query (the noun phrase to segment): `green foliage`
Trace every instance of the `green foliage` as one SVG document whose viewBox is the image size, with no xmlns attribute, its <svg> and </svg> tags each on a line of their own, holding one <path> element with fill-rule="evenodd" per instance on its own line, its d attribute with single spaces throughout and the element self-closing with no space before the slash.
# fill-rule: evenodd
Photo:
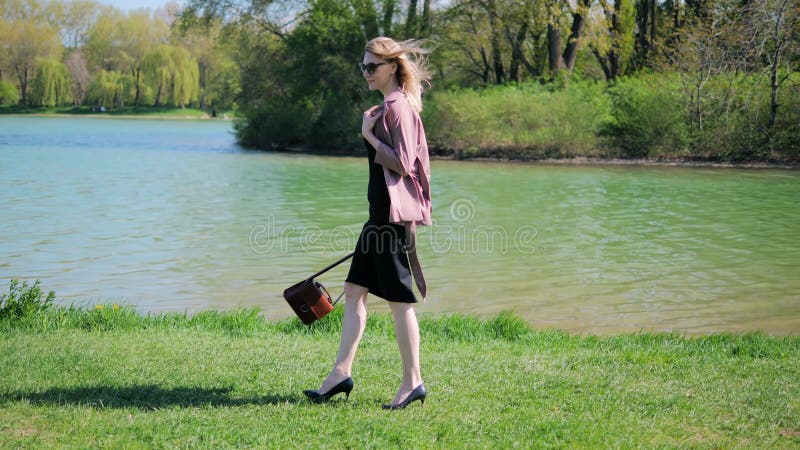
<svg viewBox="0 0 800 450">
<path fill-rule="evenodd" d="M 103 106 L 107 108 L 122 107 L 129 96 L 126 87 L 131 84 L 125 80 L 131 78 L 119 72 L 102 70 L 95 75 L 90 85 L 87 97 L 91 105 Z"/>
<path fill-rule="evenodd" d="M 33 316 L 51 309 L 56 294 L 52 290 L 45 296 L 40 287 L 40 281 L 36 280 L 32 286 L 28 285 L 27 281 L 20 282 L 16 279 L 12 279 L 10 283 L 9 292 L 0 296 L 0 321 L 7 320 L 15 321 Z"/>
<path fill-rule="evenodd" d="M 71 85 L 72 79 L 68 69 L 64 64 L 56 60 L 50 59 L 40 59 L 37 63 L 36 76 L 32 83 L 31 104 L 39 106 L 60 106 L 72 103 Z"/>
<path fill-rule="evenodd" d="M 13 105 L 19 103 L 19 93 L 16 87 L 13 83 L 4 80 L 0 80 L 0 105 Z"/>
<path fill-rule="evenodd" d="M 685 154 L 688 141 L 688 127 L 685 117 L 685 99 L 680 95 L 679 84 L 669 78 L 661 76 L 643 74 L 636 77 L 628 77 L 616 80 L 607 90 L 613 106 L 610 120 L 604 124 L 603 133 L 611 138 L 612 144 L 623 152 L 620 156 L 632 158 L 681 156 Z"/>
<path fill-rule="evenodd" d="M 199 91 L 198 78 L 199 74 L 197 62 L 185 48 L 166 45 L 161 45 L 143 59 L 142 66 L 146 83 L 148 87 L 148 97 L 152 96 L 154 106 L 171 105 L 183 107 L 192 103 L 197 103 Z"/>
<path fill-rule="evenodd" d="M 285 46 L 270 62 L 274 66 L 266 70 L 262 60 L 245 69 L 256 73 L 244 73 L 245 80 L 256 80 L 254 84 L 263 86 L 265 96 L 244 97 L 242 105 L 246 119 L 240 128 L 240 141 L 246 145 L 263 147 L 286 146 L 300 141 L 318 146 L 337 147 L 358 145 L 361 114 L 366 100 L 364 82 L 357 70 L 357 64 L 363 56 L 363 49 L 366 42 L 359 19 L 348 3 L 331 0 L 317 0 L 310 2 L 307 16 L 286 39 Z M 266 71 L 273 75 L 266 80 L 260 75 Z M 380 100 L 373 98 L 374 104 Z"/>
<path fill-rule="evenodd" d="M 429 142 L 435 148 L 453 149 L 464 157 L 483 156 L 510 157 L 517 159 L 537 159 L 545 157 L 566 157 L 592 155 L 598 144 L 597 135 L 601 122 L 609 113 L 609 103 L 603 95 L 603 83 L 573 81 L 568 89 L 556 89 L 536 83 L 491 87 L 480 90 L 460 90 L 437 92 L 427 99 L 423 117 Z"/>
</svg>

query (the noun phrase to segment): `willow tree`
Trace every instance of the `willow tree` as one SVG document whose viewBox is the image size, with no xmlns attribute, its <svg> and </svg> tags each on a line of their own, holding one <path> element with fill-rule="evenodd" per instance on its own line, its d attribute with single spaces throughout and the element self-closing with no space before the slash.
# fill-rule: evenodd
<svg viewBox="0 0 800 450">
<path fill-rule="evenodd" d="M 134 97 L 133 103 L 138 106 L 140 103 L 142 87 L 142 63 L 147 54 L 151 52 L 160 44 L 165 42 L 168 34 L 168 24 L 151 17 L 149 10 L 139 10 L 131 13 L 118 23 L 118 27 L 111 35 L 113 45 L 117 47 L 117 54 L 123 67 L 128 70 L 133 81 Z"/>
<path fill-rule="evenodd" d="M 198 69 L 198 102 L 201 109 L 205 109 L 208 104 L 220 99 L 215 93 L 214 81 L 219 74 L 231 66 L 231 49 L 226 47 L 222 35 L 222 23 L 218 18 L 204 23 L 197 22 L 194 26 L 181 26 L 176 29 L 180 32 L 173 36 L 174 41 L 188 50 L 197 63 Z M 227 99 L 228 103 L 233 99 Z"/>
<path fill-rule="evenodd" d="M 197 102 L 199 89 L 199 68 L 196 59 L 190 55 L 189 51 L 182 47 L 173 47 L 172 54 L 172 62 L 171 66 L 174 70 L 171 76 L 171 99 L 174 104 L 183 108 L 192 103 Z"/>
<path fill-rule="evenodd" d="M 125 77 L 121 72 L 101 70 L 95 76 L 89 88 L 88 97 L 94 105 L 106 107 L 124 107 L 126 82 Z"/>
<path fill-rule="evenodd" d="M 154 106 L 161 106 L 167 104 L 183 107 L 198 100 L 199 82 L 199 71 L 196 59 L 193 58 L 185 48 L 168 45 L 161 45 L 143 59 L 142 65 L 146 82 L 154 89 Z"/>
<path fill-rule="evenodd" d="M 16 88 L 13 83 L 0 79 L 0 105 L 9 105 L 16 104 L 19 100 L 19 94 Z"/>
<path fill-rule="evenodd" d="M 72 101 L 71 90 L 72 81 L 69 71 L 65 65 L 59 61 L 51 59 L 40 59 L 37 65 L 36 76 L 33 82 L 32 97 L 33 103 L 39 106 L 47 106 L 51 107 L 63 105 Z"/>
<path fill-rule="evenodd" d="M 41 58 L 60 58 L 61 44 L 56 30 L 48 24 L 38 22 L 32 19 L 17 19 L 10 21 L 0 20 L 0 48 L 4 48 L 5 56 L 2 61 L 4 67 L 16 76 L 20 92 L 19 103 L 25 105 L 28 101 L 29 84 L 35 73 L 37 60 Z"/>
<path fill-rule="evenodd" d="M 172 63 L 171 50 L 170 46 L 162 45 L 157 48 L 143 59 L 142 65 L 145 81 L 153 90 L 154 100 L 154 106 L 160 106 L 165 102 L 168 95 L 170 80 L 170 75 L 174 69 L 170 67 Z"/>
</svg>

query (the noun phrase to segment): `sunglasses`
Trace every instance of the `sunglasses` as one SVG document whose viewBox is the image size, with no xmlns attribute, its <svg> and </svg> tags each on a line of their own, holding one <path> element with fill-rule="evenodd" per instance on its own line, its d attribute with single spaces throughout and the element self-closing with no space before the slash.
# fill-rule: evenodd
<svg viewBox="0 0 800 450">
<path fill-rule="evenodd" d="M 377 67 L 387 64 L 390 64 L 387 62 L 383 62 L 381 63 L 371 63 L 365 64 L 361 63 L 360 62 L 358 66 L 361 72 L 362 73 L 366 72 L 371 75 L 375 73 Z"/>
</svg>

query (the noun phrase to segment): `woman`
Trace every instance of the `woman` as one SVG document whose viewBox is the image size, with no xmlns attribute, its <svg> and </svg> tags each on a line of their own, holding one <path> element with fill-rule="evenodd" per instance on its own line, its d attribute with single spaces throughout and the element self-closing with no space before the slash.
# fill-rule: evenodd
<svg viewBox="0 0 800 450">
<path fill-rule="evenodd" d="M 387 37 L 378 37 L 367 43 L 360 69 L 371 90 L 379 90 L 384 96 L 384 102 L 363 112 L 362 132 L 368 152 L 370 174 L 368 187 L 369 219 L 362 230 L 344 287 L 346 300 L 340 347 L 335 364 L 320 389 L 304 391 L 311 401 L 325 401 L 342 392 L 348 397 L 354 385 L 351 372 L 354 356 L 366 324 L 366 302 L 368 292 L 389 301 L 403 367 L 402 383 L 392 403 L 382 405 L 386 409 L 401 409 L 418 399 L 422 405 L 427 394 L 421 375 L 419 359 L 419 329 L 413 305 L 417 301 L 411 287 L 412 273 L 424 302 L 426 294 L 426 287 L 416 254 L 415 241 L 416 225 L 431 225 L 430 180 L 429 156 L 424 130 L 420 119 L 422 83 L 431 79 L 425 67 L 425 55 L 429 53 L 416 41 L 397 42 Z"/>
</svg>

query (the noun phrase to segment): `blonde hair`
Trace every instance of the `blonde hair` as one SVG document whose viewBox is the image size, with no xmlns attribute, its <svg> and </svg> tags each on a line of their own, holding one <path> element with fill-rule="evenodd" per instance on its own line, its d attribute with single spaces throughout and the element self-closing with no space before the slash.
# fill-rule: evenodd
<svg viewBox="0 0 800 450">
<path fill-rule="evenodd" d="M 410 104 L 418 112 L 422 111 L 422 103 L 421 96 L 423 89 L 423 83 L 430 85 L 431 76 L 427 66 L 427 55 L 432 52 L 424 46 L 426 41 L 411 39 L 399 42 L 387 37 L 376 37 L 366 44 L 365 50 L 389 62 L 395 62 L 399 65 L 396 74 L 398 83 L 406 93 Z"/>
</svg>

